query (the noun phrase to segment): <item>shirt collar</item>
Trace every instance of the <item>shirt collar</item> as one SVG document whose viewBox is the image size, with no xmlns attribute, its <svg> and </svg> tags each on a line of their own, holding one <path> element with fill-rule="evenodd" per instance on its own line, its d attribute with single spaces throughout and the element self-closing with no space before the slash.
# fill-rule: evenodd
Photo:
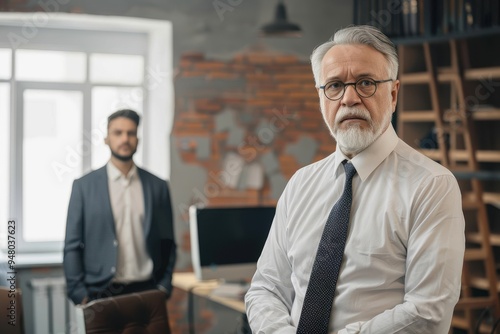
<svg viewBox="0 0 500 334">
<path fill-rule="evenodd" d="M 132 167 L 129 172 L 125 177 L 118 168 L 110 161 L 108 161 L 107 166 L 107 171 L 108 177 L 109 179 L 114 181 L 119 179 L 122 177 L 126 179 L 133 179 L 137 174 L 137 168 L 135 164 L 132 165 Z"/>
<path fill-rule="evenodd" d="M 354 158 L 350 159 L 345 156 L 340 149 L 336 149 L 334 169 L 337 172 L 340 165 L 344 160 L 350 160 L 356 169 L 357 173 L 362 181 L 366 180 L 369 176 L 380 164 L 395 148 L 399 140 L 399 139 L 391 123 L 384 133 L 377 138 L 373 143 L 361 152 L 357 154 Z"/>
</svg>

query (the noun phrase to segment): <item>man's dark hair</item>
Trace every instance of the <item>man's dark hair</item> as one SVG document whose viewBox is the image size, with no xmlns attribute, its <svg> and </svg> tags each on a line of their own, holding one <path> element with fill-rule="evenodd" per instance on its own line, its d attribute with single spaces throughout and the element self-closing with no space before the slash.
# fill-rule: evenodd
<svg viewBox="0 0 500 334">
<path fill-rule="evenodd" d="M 115 119 L 120 117 L 124 117 L 129 119 L 133 121 L 136 125 L 137 126 L 139 126 L 140 121 L 140 117 L 138 113 L 133 110 L 129 109 L 123 109 L 115 112 L 108 117 L 108 128 L 111 121 Z"/>
</svg>

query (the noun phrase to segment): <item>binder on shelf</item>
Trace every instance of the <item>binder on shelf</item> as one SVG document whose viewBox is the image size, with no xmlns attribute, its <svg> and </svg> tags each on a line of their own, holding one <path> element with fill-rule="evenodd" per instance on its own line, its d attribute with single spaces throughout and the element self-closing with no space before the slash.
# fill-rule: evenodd
<svg viewBox="0 0 500 334">
<path fill-rule="evenodd" d="M 500 24 L 500 0 L 492 0 L 491 8 L 492 16 L 492 26 L 499 26 Z"/>
<path fill-rule="evenodd" d="M 418 8 L 418 1 L 416 0 L 411 0 L 410 3 L 410 17 L 409 15 L 410 21 L 410 35 L 412 36 L 416 36 L 419 34 L 419 30 L 418 23 L 419 22 L 418 15 L 419 15 Z"/>
<path fill-rule="evenodd" d="M 411 38 L 411 40 L 418 40 L 414 37 L 421 36 L 427 38 L 431 37 L 444 38 L 448 35 L 456 37 L 463 33 L 466 36 L 481 34 L 483 29 L 487 29 L 488 34 L 494 33 L 500 29 L 500 0 L 400 0 L 396 2 L 392 0 L 354 0 L 353 11 L 353 19 L 356 24 L 369 24 L 378 28 L 389 37 L 395 39 Z"/>
<path fill-rule="evenodd" d="M 403 31 L 403 36 L 407 37 L 411 35 L 410 13 L 411 1 L 413 0 L 402 0 L 402 11 Z"/>
</svg>

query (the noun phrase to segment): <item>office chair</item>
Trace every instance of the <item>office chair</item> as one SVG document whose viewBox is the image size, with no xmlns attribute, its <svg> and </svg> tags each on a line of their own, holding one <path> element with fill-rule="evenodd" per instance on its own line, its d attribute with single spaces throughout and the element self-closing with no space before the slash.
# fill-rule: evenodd
<svg viewBox="0 0 500 334">
<path fill-rule="evenodd" d="M 23 313 L 22 300 L 22 296 L 21 291 L 17 288 L 13 293 L 9 288 L 4 286 L 0 286 L 0 333 L 5 334 L 24 334 Z"/>
<path fill-rule="evenodd" d="M 152 333 L 171 334 L 168 320 L 165 295 L 162 291 L 156 290 L 149 290 L 142 292 L 123 295 L 96 300 L 84 305 L 78 305 L 76 308 L 78 328 L 78 334 L 109 334 L 113 333 L 132 334 L 147 334 Z"/>
</svg>

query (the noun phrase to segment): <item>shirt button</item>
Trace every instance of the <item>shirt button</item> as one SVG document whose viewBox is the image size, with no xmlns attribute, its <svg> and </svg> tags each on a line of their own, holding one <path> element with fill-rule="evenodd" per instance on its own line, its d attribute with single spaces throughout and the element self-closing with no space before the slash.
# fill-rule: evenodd
<svg viewBox="0 0 500 334">
<path fill-rule="evenodd" d="M 118 245 L 118 241 L 116 239 L 113 241 L 113 244 L 116 248 Z"/>
<path fill-rule="evenodd" d="M 114 274 L 116 272 L 116 268 L 115 267 L 111 267 L 111 268 L 110 272 Z"/>
</svg>

